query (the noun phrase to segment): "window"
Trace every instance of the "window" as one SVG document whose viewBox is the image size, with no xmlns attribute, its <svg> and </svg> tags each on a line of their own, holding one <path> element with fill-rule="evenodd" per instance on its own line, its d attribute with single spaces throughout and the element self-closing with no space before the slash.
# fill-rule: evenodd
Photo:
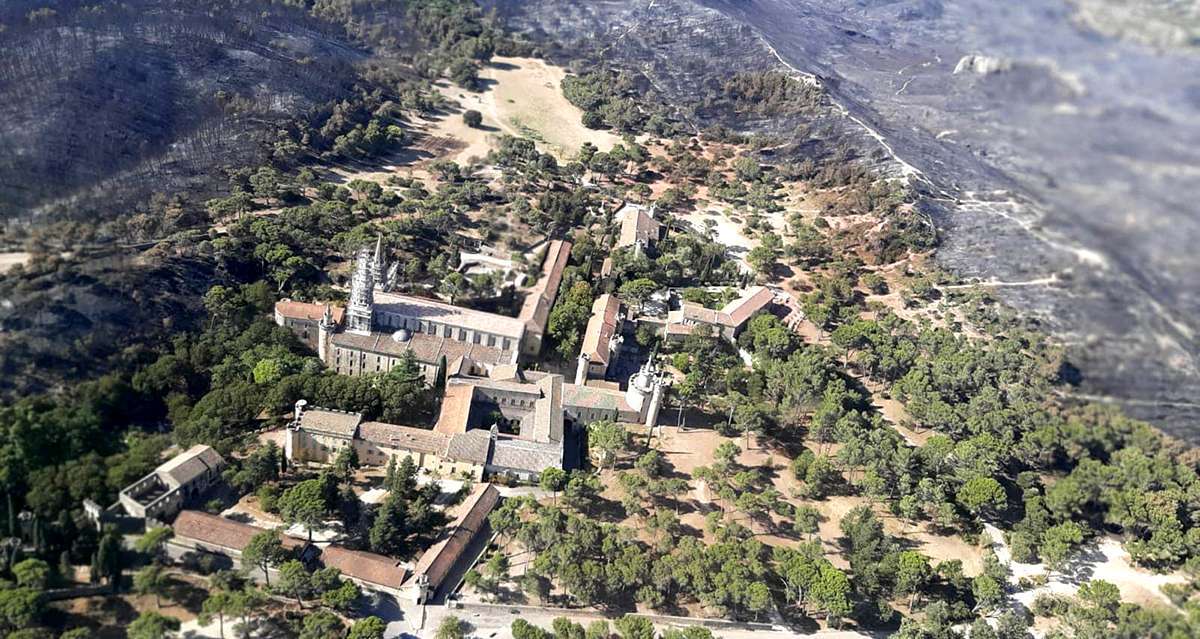
<svg viewBox="0 0 1200 639">
<path fill-rule="evenodd" d="M 496 343 L 496 339 L 494 335 L 489 335 L 488 338 L 488 346 L 491 347 L 495 347 Z"/>
<path fill-rule="evenodd" d="M 509 350 L 510 348 L 510 340 L 506 338 L 506 339 L 503 340 L 502 347 L 503 350 Z"/>
<path fill-rule="evenodd" d="M 480 344 L 481 339 L 479 338 L 481 337 L 479 333 L 476 332 L 472 334 L 472 340 L 474 344 Z"/>
</svg>

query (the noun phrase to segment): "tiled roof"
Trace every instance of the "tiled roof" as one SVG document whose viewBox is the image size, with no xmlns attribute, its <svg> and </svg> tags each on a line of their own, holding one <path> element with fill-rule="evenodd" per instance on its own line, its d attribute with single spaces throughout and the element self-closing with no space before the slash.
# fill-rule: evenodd
<svg viewBox="0 0 1200 639">
<path fill-rule="evenodd" d="M 581 352 L 589 357 L 590 361 L 604 364 L 608 364 L 610 353 L 610 342 L 617 330 L 617 318 L 620 306 L 620 302 L 617 297 L 606 293 L 598 297 L 593 304 L 592 313 L 587 325 L 582 341 Z"/>
<path fill-rule="evenodd" d="M 531 395 L 532 399 L 542 395 L 542 390 L 531 381 L 533 381 L 522 373 L 516 377 L 504 379 L 490 378 L 470 378 L 470 385 L 477 387 L 482 391 L 493 390 L 517 394 Z M 545 377 L 536 377 L 538 381 Z"/>
<path fill-rule="evenodd" d="M 539 442 L 513 437 L 501 437 L 496 441 L 490 465 L 501 468 L 517 470 L 534 473 L 540 473 L 547 468 L 552 467 L 561 468 L 563 461 L 563 448 L 561 442 Z"/>
<path fill-rule="evenodd" d="M 774 299 L 774 294 L 769 288 L 762 286 L 756 286 L 748 289 L 738 298 L 729 302 L 720 311 L 707 308 L 700 304 L 688 301 L 681 302 L 680 315 L 684 321 L 738 328 L 755 314 L 772 303 Z M 677 316 L 672 313 L 671 321 L 677 321 Z"/>
<path fill-rule="evenodd" d="M 498 502 L 500 497 L 496 488 L 490 484 L 478 484 L 460 507 L 459 514 L 446 528 L 443 536 L 420 557 L 413 571 L 414 576 L 424 576 L 428 578 L 429 587 L 436 591 L 441 586 L 444 579 L 476 536 L 486 524 L 488 516 Z"/>
<path fill-rule="evenodd" d="M 335 435 L 349 439 L 354 437 L 362 418 L 361 414 L 338 411 L 320 408 L 311 408 L 304 411 L 301 416 L 300 425 L 304 430 L 321 432 Z"/>
<path fill-rule="evenodd" d="M 693 327 L 692 325 L 675 322 L 671 322 L 666 325 L 666 335 L 687 335 L 691 334 Z"/>
<path fill-rule="evenodd" d="M 285 299 L 275 303 L 274 309 L 277 314 L 286 318 L 318 322 L 323 317 L 327 303 L 315 303 L 299 302 Z M 336 305 L 330 305 L 334 323 L 341 324 L 345 311 L 344 307 Z"/>
<path fill-rule="evenodd" d="M 469 421 L 470 412 L 474 394 L 474 386 L 470 384 L 456 383 L 449 383 L 445 389 L 438 419 L 433 430 L 441 433 L 454 435 L 465 432 Z"/>
<path fill-rule="evenodd" d="M 267 530 L 196 510 L 184 510 L 179 513 L 172 526 L 175 538 L 186 539 L 238 552 L 243 550 L 254 536 Z M 306 542 L 286 536 L 281 536 L 281 542 L 285 548 L 294 548 L 304 546 Z"/>
<path fill-rule="evenodd" d="M 563 424 L 562 393 L 563 379 L 561 375 L 551 375 L 536 381 L 536 388 L 540 391 L 541 397 L 535 401 L 532 416 L 531 429 L 521 431 L 526 438 L 541 442 L 560 442 L 560 448 L 563 437 Z"/>
<path fill-rule="evenodd" d="M 380 422 L 365 422 L 360 424 L 358 432 L 361 439 L 382 446 L 415 452 L 440 455 L 445 449 L 451 436 L 435 431 Z"/>
<path fill-rule="evenodd" d="M 701 304 L 689 301 L 683 301 L 680 308 L 683 320 L 688 321 L 713 325 L 728 325 L 730 321 L 728 315 L 716 310 L 710 309 Z"/>
<path fill-rule="evenodd" d="M 727 316 L 731 326 L 739 326 L 748 320 L 755 314 L 773 302 L 774 294 L 770 289 L 764 286 L 757 286 L 749 289 L 739 298 L 730 302 L 723 307 L 722 313 Z"/>
<path fill-rule="evenodd" d="M 162 481 L 171 488 L 177 488 L 190 482 L 210 470 L 216 470 L 222 468 L 226 462 L 216 450 L 206 445 L 195 445 L 159 466 L 155 471 Z"/>
<path fill-rule="evenodd" d="M 508 363 L 515 359 L 516 345 L 510 350 L 504 350 L 482 344 L 475 344 L 428 333 L 408 333 L 408 338 L 402 341 L 398 340 L 394 337 L 395 333 L 375 332 L 365 335 L 347 332 L 333 334 L 331 341 L 335 347 L 395 357 L 399 357 L 410 350 L 417 361 L 435 367 L 439 362 L 441 357 L 445 356 L 448 364 L 466 359 L 488 365 Z"/>
<path fill-rule="evenodd" d="M 491 431 L 480 429 L 473 429 L 452 436 L 446 448 L 446 457 L 456 461 L 464 461 L 477 464 L 487 464 L 491 449 Z"/>
<path fill-rule="evenodd" d="M 322 549 L 318 560 L 326 567 L 338 569 L 344 576 L 370 584 L 399 590 L 408 574 L 403 563 L 382 555 L 352 550 L 334 545 L 330 545 Z"/>
<path fill-rule="evenodd" d="M 541 334 L 545 329 L 549 314 L 557 295 L 563 272 L 568 263 L 572 246 L 571 241 L 555 240 L 550 242 L 542 267 L 542 273 L 538 280 L 526 296 L 518 317 L 525 322 L 527 330 Z"/>
<path fill-rule="evenodd" d="M 619 247 L 631 246 L 639 242 L 648 243 L 657 239 L 660 225 L 650 214 L 646 207 L 634 204 L 628 203 L 618 212 L 621 224 L 617 245 Z"/>
<path fill-rule="evenodd" d="M 392 293 L 374 292 L 374 308 L 376 313 L 394 314 L 402 317 L 418 319 L 509 337 L 519 342 L 525 332 L 525 322 L 519 319 L 452 305 L 434 300 Z"/>
<path fill-rule="evenodd" d="M 611 410 L 621 412 L 636 412 L 628 405 L 623 392 L 617 390 L 572 384 L 563 384 L 563 406 Z"/>
</svg>

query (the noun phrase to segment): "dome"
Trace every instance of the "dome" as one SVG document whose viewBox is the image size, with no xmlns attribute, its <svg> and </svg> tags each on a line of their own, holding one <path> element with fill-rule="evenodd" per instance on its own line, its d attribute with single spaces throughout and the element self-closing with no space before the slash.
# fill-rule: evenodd
<svg viewBox="0 0 1200 639">
<path fill-rule="evenodd" d="M 392 336 L 393 340 L 397 342 L 406 342 L 410 340 L 411 334 L 409 330 L 403 328 L 394 332 Z"/>
</svg>

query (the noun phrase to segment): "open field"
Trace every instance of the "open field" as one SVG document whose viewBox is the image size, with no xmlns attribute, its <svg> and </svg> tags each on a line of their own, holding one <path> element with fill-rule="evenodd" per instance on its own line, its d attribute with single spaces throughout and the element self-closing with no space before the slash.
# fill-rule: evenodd
<svg viewBox="0 0 1200 639">
<path fill-rule="evenodd" d="M 0 253 L 0 274 L 3 274 L 15 266 L 27 264 L 33 255 L 27 252 L 8 252 L 6 253 Z"/>
<path fill-rule="evenodd" d="M 590 142 L 602 150 L 608 150 L 621 139 L 610 132 L 588 129 L 581 124 L 582 111 L 566 100 L 561 91 L 561 83 L 566 74 L 565 70 L 537 59 L 497 56 L 479 75 L 487 85 L 486 90 L 476 93 L 444 84 L 438 88 L 446 98 L 457 104 L 460 111 L 439 120 L 429 132 L 432 137 L 455 139 L 463 145 L 450 158 L 460 162 L 485 155 L 491 144 L 488 138 L 500 133 L 531 138 L 537 142 L 539 148 L 556 156 L 560 161 L 573 156 L 584 142 Z M 467 127 L 462 121 L 461 110 L 478 110 L 483 116 L 483 126 L 477 130 Z"/>
</svg>

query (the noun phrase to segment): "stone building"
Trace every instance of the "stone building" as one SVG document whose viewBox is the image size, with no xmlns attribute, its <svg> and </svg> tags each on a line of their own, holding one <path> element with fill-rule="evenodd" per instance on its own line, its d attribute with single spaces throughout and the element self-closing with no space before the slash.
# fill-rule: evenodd
<svg viewBox="0 0 1200 639">
<path fill-rule="evenodd" d="M 170 559 L 189 565 L 207 564 L 214 569 L 241 569 L 241 554 L 255 535 L 265 530 L 248 524 L 196 510 L 182 510 L 172 524 L 173 536 L 167 543 L 166 552 Z M 306 541 L 282 535 L 281 541 L 285 549 L 300 556 L 312 556 L 304 551 L 308 545 Z M 262 570 L 249 570 L 245 572 L 251 579 L 262 580 Z M 272 577 L 276 576 L 277 570 L 273 568 L 269 571 Z"/>
<path fill-rule="evenodd" d="M 255 535 L 262 533 L 265 529 L 219 516 L 192 510 L 185 510 L 179 514 L 172 527 L 174 535 L 167 544 L 167 554 L 172 559 L 186 564 L 203 562 L 215 567 L 230 569 L 242 569 L 241 557 L 244 550 Z M 337 568 L 342 576 L 365 589 L 399 598 L 403 593 L 404 582 L 412 576 L 408 564 L 383 555 L 352 550 L 333 544 L 318 547 L 300 539 L 281 534 L 282 546 L 310 569 Z M 250 568 L 244 574 L 255 580 L 263 580 L 262 570 Z M 268 570 L 272 578 L 278 578 L 278 569 L 273 567 Z"/>
<path fill-rule="evenodd" d="M 283 326 L 293 331 L 302 342 L 315 352 L 319 350 L 320 325 L 328 312 L 329 316 L 328 321 L 339 326 L 344 320 L 344 307 L 325 304 L 298 302 L 287 299 L 276 302 L 274 309 L 274 320 L 279 326 Z"/>
<path fill-rule="evenodd" d="M 404 584 L 405 595 L 414 603 L 424 604 L 444 595 L 457 584 L 465 571 L 467 560 L 478 556 L 487 540 L 488 516 L 500 501 L 499 491 L 492 484 L 482 484 L 476 486 L 460 507 L 456 516 L 447 526 L 436 542 L 421 555 Z"/>
<path fill-rule="evenodd" d="M 616 296 L 606 293 L 601 295 L 594 301 L 591 314 L 581 342 L 581 350 L 577 363 L 575 384 L 583 385 L 589 378 L 603 379 L 607 373 L 609 366 L 616 357 L 622 340 L 621 333 L 622 319 L 620 315 L 621 303 Z"/>
<path fill-rule="evenodd" d="M 120 491 L 118 504 L 129 516 L 149 521 L 159 522 L 168 520 L 188 505 L 198 502 L 210 488 L 220 481 L 225 461 L 215 449 L 205 445 L 195 445 L 156 468 L 153 472 Z"/>
<path fill-rule="evenodd" d="M 384 263 L 381 244 L 377 244 L 374 253 L 364 248 L 357 253 L 347 308 L 328 306 L 319 312 L 317 305 L 283 301 L 275 305 L 275 321 L 290 328 L 314 348 L 326 365 L 341 374 L 357 375 L 387 372 L 400 363 L 405 354 L 410 352 L 430 383 L 444 366 L 447 375 L 462 374 L 486 375 L 492 367 L 516 363 L 521 355 L 536 356 L 540 351 L 546 324 L 570 253 L 571 243 L 557 240 L 548 243 L 539 278 L 527 292 L 519 317 L 509 317 L 448 304 L 437 300 L 390 292 L 380 285 L 380 274 L 390 271 Z"/>
<path fill-rule="evenodd" d="M 616 244 L 617 248 L 633 247 L 636 253 L 640 253 L 653 246 L 661 237 L 661 224 L 654 218 L 655 210 L 653 206 L 648 207 L 631 203 L 626 203 L 617 211 L 616 216 L 620 223 L 620 227 Z"/>
<path fill-rule="evenodd" d="M 690 334 L 696 325 L 707 325 L 712 327 L 715 335 L 733 343 L 753 317 L 763 312 L 768 312 L 777 305 L 775 292 L 764 286 L 755 286 L 744 290 L 739 298 L 731 301 L 719 310 L 709 309 L 701 304 L 685 300 L 680 304 L 680 308 L 669 312 L 666 327 L 666 335 L 667 339 L 680 340 Z"/>
<path fill-rule="evenodd" d="M 295 417 L 287 428 L 284 451 L 290 461 L 312 462 L 324 464 L 331 463 L 342 449 L 353 446 L 361 464 L 383 466 L 394 456 L 398 461 L 408 456 L 416 466 L 436 476 L 482 478 L 485 460 L 478 460 L 467 452 L 462 452 L 464 447 L 450 435 L 435 431 L 380 422 L 364 421 L 361 414 L 344 412 L 320 408 L 309 408 L 302 399 L 297 405 Z"/>
<path fill-rule="evenodd" d="M 568 264 L 572 247 L 571 241 L 553 240 L 548 243 L 547 249 L 542 261 L 542 269 L 538 279 L 527 293 L 518 317 L 526 326 L 520 350 L 522 356 L 529 358 L 535 357 L 540 353 L 550 312 L 554 304 L 565 268 Z"/>
</svg>

